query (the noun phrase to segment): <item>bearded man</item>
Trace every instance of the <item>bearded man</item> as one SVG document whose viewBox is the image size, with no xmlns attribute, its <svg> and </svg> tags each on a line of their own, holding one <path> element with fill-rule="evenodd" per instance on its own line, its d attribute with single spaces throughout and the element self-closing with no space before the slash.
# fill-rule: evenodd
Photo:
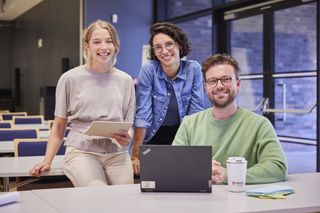
<svg viewBox="0 0 320 213">
<path fill-rule="evenodd" d="M 239 78 L 240 74 L 240 68 L 238 63 L 232 56 L 224 54 L 217 54 L 207 58 L 202 65 L 202 70 L 205 81 L 205 89 L 208 97 L 212 104 L 212 107 L 203 111 L 185 117 L 176 134 L 173 145 L 197 145 L 212 146 L 212 182 L 217 184 L 222 183 L 227 183 L 227 179 L 226 160 L 230 157 L 244 157 L 247 161 L 247 173 L 246 180 L 247 184 L 268 183 L 287 180 L 287 162 L 278 138 L 272 125 L 268 119 L 262 116 L 238 106 L 236 99 L 240 89 L 241 82 Z"/>
</svg>

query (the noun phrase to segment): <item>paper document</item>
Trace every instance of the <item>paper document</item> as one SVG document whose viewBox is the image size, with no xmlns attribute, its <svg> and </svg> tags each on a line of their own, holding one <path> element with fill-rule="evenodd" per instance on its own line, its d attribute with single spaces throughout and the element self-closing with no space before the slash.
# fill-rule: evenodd
<svg viewBox="0 0 320 213">
<path fill-rule="evenodd" d="M 293 188 L 288 186 L 274 185 L 269 185 L 271 186 L 267 186 L 249 190 L 247 190 L 246 194 L 249 196 L 251 196 L 265 199 L 269 198 L 270 199 L 284 199 L 286 195 L 294 193 L 294 189 Z"/>
<path fill-rule="evenodd" d="M 20 198 L 20 193 L 18 192 L 10 192 L 6 193 L 0 194 L 0 207 L 1 209 L 1 205 L 10 204 L 8 203 L 18 202 Z"/>
<path fill-rule="evenodd" d="M 112 133 L 121 134 L 122 131 L 128 131 L 133 124 L 133 122 L 122 122 L 104 121 L 93 121 L 91 125 L 87 131 L 84 133 L 88 135 L 95 136 L 110 137 L 110 136 Z"/>
</svg>

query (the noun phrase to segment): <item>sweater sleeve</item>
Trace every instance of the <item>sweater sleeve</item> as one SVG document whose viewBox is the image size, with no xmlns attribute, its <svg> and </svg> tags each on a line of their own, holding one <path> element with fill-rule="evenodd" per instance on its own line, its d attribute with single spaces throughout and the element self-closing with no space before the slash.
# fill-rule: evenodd
<svg viewBox="0 0 320 213">
<path fill-rule="evenodd" d="M 188 128 L 190 128 L 190 125 L 188 121 L 188 116 L 185 116 L 177 132 L 173 141 L 172 145 L 190 145 L 190 140 Z"/>
<path fill-rule="evenodd" d="M 263 183 L 267 183 L 281 181 L 285 181 L 287 177 L 287 162 L 280 144 L 275 131 L 273 127 L 269 121 L 266 118 L 262 123 L 258 131 L 257 136 L 257 150 L 256 157 L 258 162 L 254 165 L 247 169 L 247 181 L 246 179 L 247 184 Z"/>
</svg>

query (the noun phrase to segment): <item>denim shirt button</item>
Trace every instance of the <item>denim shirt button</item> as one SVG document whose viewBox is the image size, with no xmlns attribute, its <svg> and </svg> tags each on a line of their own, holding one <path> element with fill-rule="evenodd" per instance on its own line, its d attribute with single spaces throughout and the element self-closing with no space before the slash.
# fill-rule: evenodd
<svg viewBox="0 0 320 213">
<path fill-rule="evenodd" d="M 170 96 L 170 93 L 166 94 L 169 96 Z"/>
<path fill-rule="evenodd" d="M 153 131 L 154 132 L 156 132 L 155 128 Z"/>
</svg>

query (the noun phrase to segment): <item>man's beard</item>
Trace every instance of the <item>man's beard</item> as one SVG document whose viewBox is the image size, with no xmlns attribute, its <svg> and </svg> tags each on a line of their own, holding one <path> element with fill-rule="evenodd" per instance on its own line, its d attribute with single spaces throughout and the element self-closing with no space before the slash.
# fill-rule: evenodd
<svg viewBox="0 0 320 213">
<path fill-rule="evenodd" d="M 228 90 L 228 94 L 227 99 L 223 102 L 222 103 L 219 101 L 215 101 L 214 94 L 211 94 L 211 96 L 210 100 L 214 107 L 222 109 L 228 106 L 229 105 L 235 100 L 236 96 L 235 92 L 230 92 L 232 91 Z"/>
</svg>

